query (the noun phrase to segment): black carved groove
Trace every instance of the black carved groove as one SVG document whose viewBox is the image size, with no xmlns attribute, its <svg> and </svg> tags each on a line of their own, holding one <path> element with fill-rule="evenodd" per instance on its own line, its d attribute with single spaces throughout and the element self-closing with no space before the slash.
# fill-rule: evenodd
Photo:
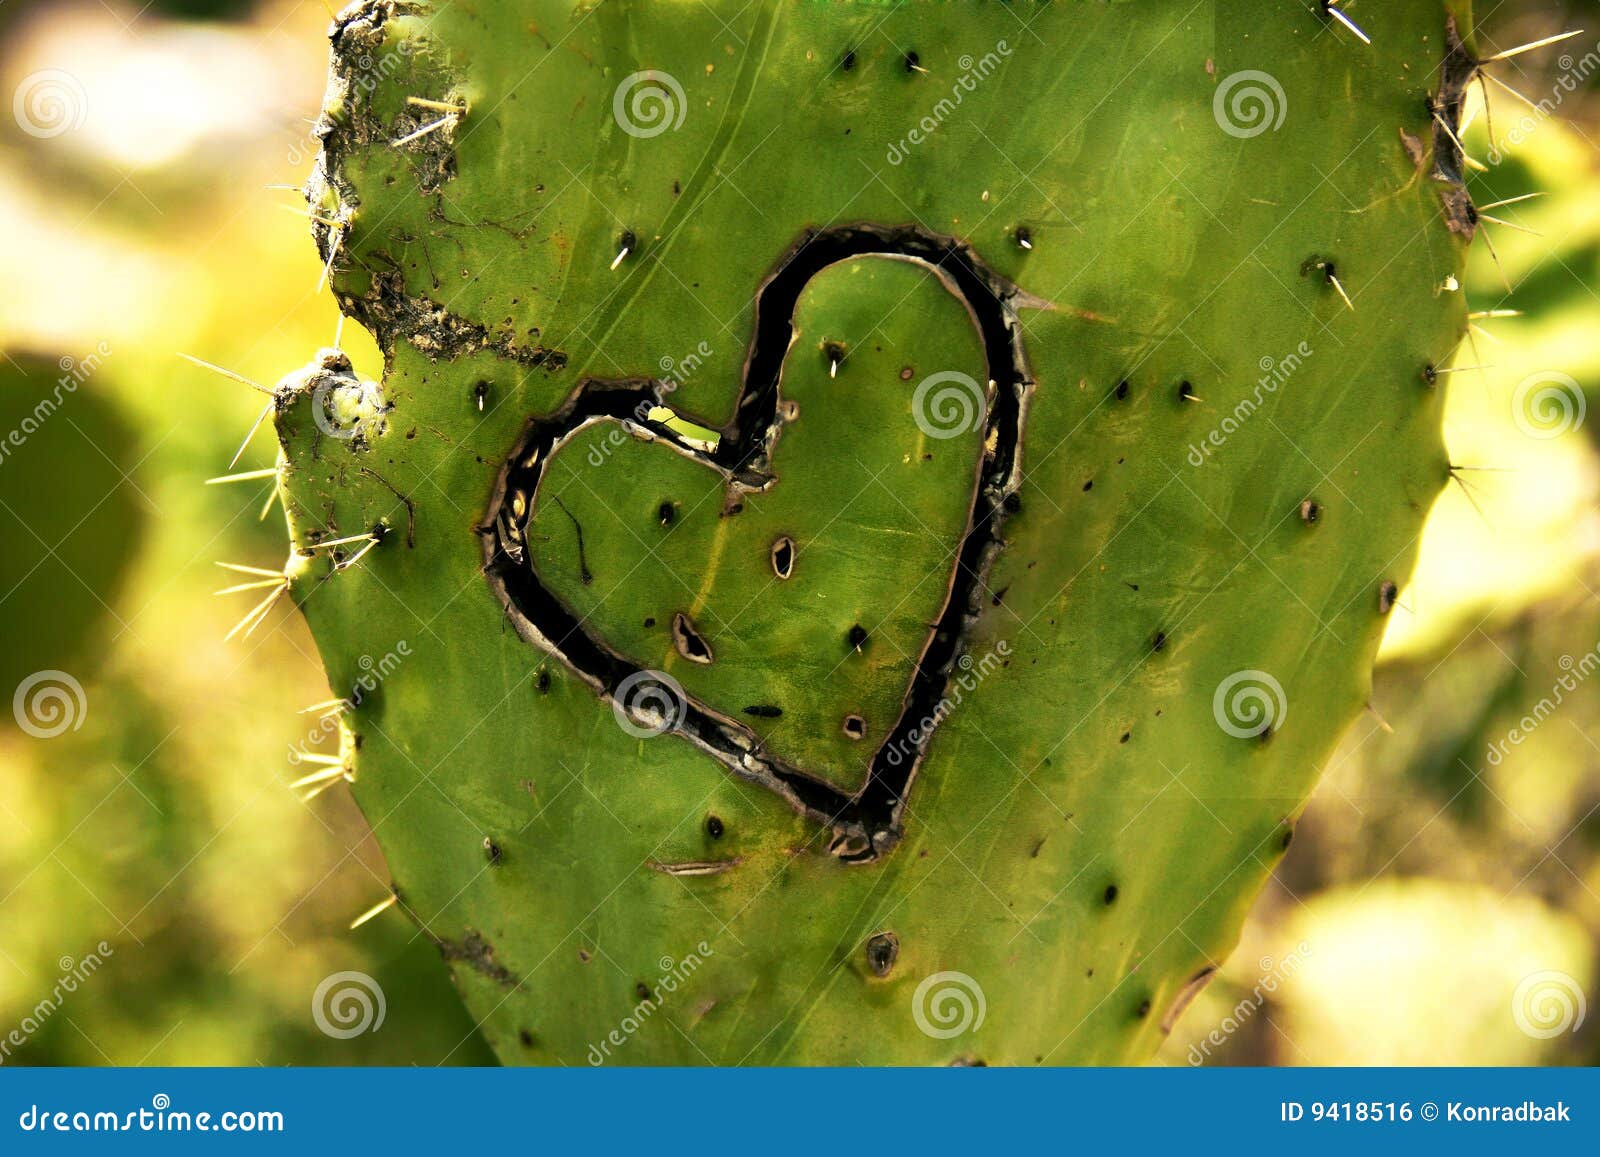
<svg viewBox="0 0 1600 1157">
<path fill-rule="evenodd" d="M 635 434 L 655 439 L 721 473 L 732 492 L 762 490 L 776 481 L 767 468 L 780 432 L 780 379 L 793 336 L 793 313 L 806 284 L 826 267 L 856 257 L 873 256 L 913 260 L 931 267 L 966 306 L 982 338 L 992 386 L 969 518 L 945 604 L 924 645 L 897 718 L 871 759 L 865 783 L 851 794 L 766 752 L 759 736 L 748 727 L 684 694 L 670 728 L 740 775 L 777 792 L 798 810 L 835 830 L 834 853 L 851 862 L 871 861 L 891 849 L 902 833 L 906 799 L 933 733 L 946 712 L 939 708 L 970 624 L 982 605 L 988 573 L 1003 543 L 999 532 L 1020 481 L 1021 439 L 1030 382 L 1013 307 L 1018 292 L 958 242 L 915 229 L 854 226 L 807 233 L 757 291 L 754 334 L 739 398 L 715 448 L 706 451 L 646 414 L 664 404 L 665 384 L 654 380 L 585 381 L 556 413 L 531 419 L 500 476 L 483 533 L 486 574 L 522 637 L 559 658 L 611 702 L 624 681 L 648 676 L 589 630 L 539 578 L 524 539 L 545 467 L 563 443 L 592 422 L 614 421 Z"/>
</svg>

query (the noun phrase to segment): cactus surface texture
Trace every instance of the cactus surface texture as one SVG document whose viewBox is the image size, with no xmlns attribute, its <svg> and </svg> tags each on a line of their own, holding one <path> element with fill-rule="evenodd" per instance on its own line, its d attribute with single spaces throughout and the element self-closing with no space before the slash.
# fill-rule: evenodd
<svg viewBox="0 0 1600 1157">
<path fill-rule="evenodd" d="M 1329 752 L 1367 701 L 1372 660 L 1449 465 L 1440 438 L 1442 375 L 1467 325 L 1457 278 L 1475 225 L 1451 131 L 1473 70 L 1464 5 L 1400 0 L 1354 11 L 1370 47 L 1315 2 L 938 3 L 507 0 L 430 4 L 372 0 L 336 20 L 321 160 L 308 189 L 316 239 L 343 311 L 379 340 L 381 383 L 330 349 L 275 391 L 291 595 L 309 622 L 342 710 L 343 770 L 387 857 L 398 902 L 449 960 L 469 1008 L 504 1061 L 537 1063 L 1122 1063 L 1143 1060 L 1232 946 Z"/>
</svg>

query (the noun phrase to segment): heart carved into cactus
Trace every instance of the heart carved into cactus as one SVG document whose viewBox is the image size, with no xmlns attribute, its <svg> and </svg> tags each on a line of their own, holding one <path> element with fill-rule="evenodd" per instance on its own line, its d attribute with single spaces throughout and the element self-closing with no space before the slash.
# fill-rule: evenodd
<svg viewBox="0 0 1600 1157">
<path fill-rule="evenodd" d="M 941 720 L 950 674 L 964 659 L 964 627 L 979 613 L 1008 505 L 1017 503 L 1028 380 L 1014 309 L 1018 293 L 957 243 L 910 229 L 851 227 L 809 235 L 781 261 L 758 295 L 753 340 L 731 422 L 706 444 L 675 429 L 665 381 L 587 382 L 553 416 L 533 418 L 502 473 L 485 527 L 486 573 L 520 633 L 611 699 L 620 715 L 649 735 L 671 731 L 835 831 L 834 853 L 853 863 L 877 858 L 897 841 L 916 768 Z M 731 679 L 701 681 L 743 707 L 712 707 L 666 672 L 644 667 L 654 634 L 654 653 L 709 667 L 733 659 Z M 875 524 L 849 505 L 808 535 L 795 521 L 841 485 L 874 495 L 862 505 L 898 507 L 901 518 Z M 601 423 L 662 443 L 713 473 L 696 486 L 675 463 L 623 465 L 638 454 Z M 696 557 L 734 572 L 727 585 L 760 593 L 717 615 L 718 632 L 703 630 L 716 582 L 693 577 Z M 781 744 L 830 757 L 829 745 L 859 743 L 871 734 L 873 753 L 830 773 L 808 771 Z M 856 302 L 857 327 L 807 298 L 811 284 L 831 271 Z M 799 471 L 777 470 L 784 430 L 804 417 L 814 427 L 793 456 Z M 870 258 L 914 263 L 925 271 L 872 279 L 873 271 L 834 267 Z M 912 366 L 942 345 L 966 353 L 966 365 Z M 542 578 L 540 561 L 555 541 L 565 549 L 545 568 L 567 576 L 564 593 Z M 934 278 L 956 297 L 968 316 L 924 299 Z M 595 628 L 618 603 L 633 617 L 616 637 Z M 785 390 L 784 361 L 810 353 L 809 373 Z M 694 500 L 655 499 L 650 483 L 687 485 Z M 787 713 L 794 725 L 776 738 L 739 718 L 774 721 Z M 829 336 L 811 343 L 796 315 L 803 307 Z M 613 467 L 629 481 L 582 477 L 596 467 Z M 865 441 L 853 451 L 841 426 L 853 424 Z M 690 538 L 673 551 L 643 536 Z M 771 610 L 736 625 L 758 599 Z M 893 652 L 885 662 L 867 661 L 868 646 Z M 946 475 L 932 486 L 914 480 L 931 469 Z M 783 503 L 762 501 L 784 479 Z M 786 653 L 798 639 L 820 653 Z M 859 766 L 858 786 L 838 784 Z M 550 495 L 552 470 L 566 483 Z M 692 541 L 700 530 L 715 544 Z"/>
</svg>

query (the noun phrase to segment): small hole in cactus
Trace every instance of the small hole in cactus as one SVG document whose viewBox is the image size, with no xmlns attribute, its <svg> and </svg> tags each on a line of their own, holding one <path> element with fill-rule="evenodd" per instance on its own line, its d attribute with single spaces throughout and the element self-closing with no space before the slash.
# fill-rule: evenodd
<svg viewBox="0 0 1600 1157">
<path fill-rule="evenodd" d="M 852 626 L 847 633 L 847 641 L 851 649 L 860 652 L 868 640 L 869 636 L 867 630 L 858 623 Z"/>
<path fill-rule="evenodd" d="M 906 72 L 913 73 L 925 71 L 920 65 L 920 57 L 918 53 L 914 51 L 909 51 L 904 54 L 903 63 Z"/>
<path fill-rule="evenodd" d="M 1167 637 L 1164 631 L 1157 631 L 1151 641 L 1152 650 L 1156 652 L 1161 652 L 1164 648 L 1167 641 Z"/>
<path fill-rule="evenodd" d="M 637 238 L 631 230 L 623 230 L 618 237 L 618 252 L 611 264 L 611 269 L 615 269 L 637 249 Z"/>
<path fill-rule="evenodd" d="M 490 388 L 490 383 L 485 380 L 479 380 L 473 388 L 472 395 L 478 411 L 482 412 L 485 408 L 485 404 Z"/>
<path fill-rule="evenodd" d="M 1119 743 L 1126 744 L 1131 739 L 1131 732 L 1125 732 L 1120 736 Z"/>
<path fill-rule="evenodd" d="M 653 1001 L 653 995 L 648 985 L 643 982 L 637 982 L 635 991 L 639 999 L 645 1001 Z"/>
<path fill-rule="evenodd" d="M 800 408 L 798 402 L 791 400 L 783 400 L 778 407 L 779 416 L 786 422 L 794 422 L 799 418 Z"/>
<path fill-rule="evenodd" d="M 1287 850 L 1290 846 L 1294 836 L 1294 829 L 1290 827 L 1284 831 L 1280 841 L 1280 849 Z"/>
<path fill-rule="evenodd" d="M 541 668 L 536 677 L 536 689 L 541 694 L 547 693 L 551 684 L 551 677 L 548 669 Z"/>
<path fill-rule="evenodd" d="M 1185 379 L 1180 382 L 1177 393 L 1180 401 L 1190 402 L 1198 400 L 1193 385 L 1189 380 Z"/>
<path fill-rule="evenodd" d="M 1032 250 L 1033 246 L 1031 230 L 1025 226 L 1018 226 L 1014 232 L 1014 238 L 1018 247 L 1026 251 Z"/>
<path fill-rule="evenodd" d="M 1118 886 L 1114 884 L 1107 885 L 1103 893 L 1103 903 L 1108 906 L 1114 904 L 1119 894 Z"/>
<path fill-rule="evenodd" d="M 1131 387 L 1130 383 L 1127 379 L 1123 379 L 1118 382 L 1114 389 L 1114 395 L 1117 400 L 1125 400 L 1129 395 Z"/>
<path fill-rule="evenodd" d="M 492 837 L 485 837 L 482 846 L 488 863 L 492 866 L 498 865 L 502 858 L 502 850 Z"/>
<path fill-rule="evenodd" d="M 860 740 L 865 736 L 866 730 L 865 720 L 861 716 L 852 714 L 846 717 L 843 722 L 843 730 L 846 736 L 853 740 Z"/>
<path fill-rule="evenodd" d="M 1019 494 L 1013 492 L 1006 494 L 1002 502 L 1003 507 L 1008 513 L 1015 514 L 1020 512 L 1022 508 L 1022 501 Z"/>
<path fill-rule="evenodd" d="M 592 959 L 592 956 L 587 949 L 580 947 L 577 953 L 580 963 L 588 964 Z"/>
<path fill-rule="evenodd" d="M 855 68 L 856 62 L 856 55 L 855 50 L 851 49 L 845 51 L 839 61 L 839 67 L 842 71 L 849 72 Z"/>
<path fill-rule="evenodd" d="M 1385 580 L 1380 586 L 1378 607 L 1381 614 L 1387 615 L 1393 608 L 1397 600 L 1398 588 L 1394 582 Z"/>
<path fill-rule="evenodd" d="M 773 571 L 779 580 L 787 580 L 792 576 L 795 558 L 795 544 L 789 536 L 782 536 L 771 547 L 770 558 Z"/>
<path fill-rule="evenodd" d="M 829 364 L 830 377 L 836 377 L 838 369 L 847 356 L 847 350 L 844 344 L 836 341 L 825 341 L 822 346 L 822 351 L 825 359 Z"/>
<path fill-rule="evenodd" d="M 875 977 L 886 978 L 893 969 L 898 957 L 900 944 L 897 935 L 891 931 L 885 931 L 872 935 L 866 943 L 866 956 L 869 968 Z"/>
<path fill-rule="evenodd" d="M 708 816 L 705 824 L 707 833 L 712 839 L 720 839 L 723 835 L 725 831 L 725 826 L 722 820 L 717 816 L 713 814 Z"/>
<path fill-rule="evenodd" d="M 658 507 L 657 518 L 661 526 L 668 527 L 674 523 L 676 516 L 675 505 L 670 501 L 662 501 Z"/>
<path fill-rule="evenodd" d="M 752 705 L 743 708 L 743 713 L 750 716 L 762 718 L 780 718 L 783 714 L 782 708 L 774 705 Z"/>
<path fill-rule="evenodd" d="M 1153 1004 L 1149 998 L 1144 998 L 1137 1006 L 1135 1010 L 1136 1018 L 1141 1020 L 1147 1017 L 1150 1012 Z"/>
<path fill-rule="evenodd" d="M 1302 521 L 1309 526 L 1318 522 L 1321 516 L 1321 506 L 1315 499 L 1307 498 L 1300 503 L 1299 514 Z"/>
<path fill-rule="evenodd" d="M 1083 492 L 1087 492 L 1091 490 L 1093 486 L 1093 479 L 1089 479 L 1083 484 L 1082 489 Z"/>
<path fill-rule="evenodd" d="M 674 615 L 672 628 L 675 646 L 680 655 L 691 662 L 706 665 L 712 663 L 714 657 L 711 649 L 700 635 L 687 615 L 679 612 Z"/>
<path fill-rule="evenodd" d="M 532 1049 L 535 1044 L 535 1038 L 531 1031 L 525 1028 L 520 1030 L 518 1034 L 520 1042 L 524 1048 Z"/>
<path fill-rule="evenodd" d="M 645 629 L 653 628 L 656 624 L 656 619 L 652 616 L 648 616 L 643 621 L 643 625 Z"/>
<path fill-rule="evenodd" d="M 1422 374 L 1423 379 L 1429 387 L 1435 386 L 1439 376 L 1436 368 L 1432 363 L 1428 363 L 1424 367 Z"/>
</svg>

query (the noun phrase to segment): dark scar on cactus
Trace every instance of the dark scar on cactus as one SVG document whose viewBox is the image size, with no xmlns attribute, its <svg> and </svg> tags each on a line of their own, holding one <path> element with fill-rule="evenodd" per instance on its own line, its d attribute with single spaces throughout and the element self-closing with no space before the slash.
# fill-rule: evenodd
<svg viewBox="0 0 1600 1157">
<path fill-rule="evenodd" d="M 926 266 L 966 307 L 982 341 L 993 398 L 987 409 L 967 521 L 943 606 L 930 627 L 897 715 L 870 758 L 863 784 L 852 793 L 765 750 L 760 736 L 743 723 L 685 694 L 669 729 L 741 777 L 775 792 L 799 813 L 834 831 L 830 852 L 849 863 L 874 862 L 901 839 L 907 798 L 944 711 L 937 710 L 984 600 L 987 577 L 1004 543 L 1000 529 L 1018 505 L 1022 435 L 1031 383 L 1014 309 L 1023 295 L 958 241 L 916 228 L 855 225 L 805 233 L 757 289 L 754 332 L 734 413 L 715 442 L 692 442 L 661 421 L 668 385 L 652 379 L 584 380 L 558 411 L 529 421 L 500 474 L 481 533 L 487 579 L 521 637 L 560 660 L 612 704 L 623 682 L 649 674 L 589 629 L 537 574 L 525 538 L 546 466 L 560 446 L 591 424 L 614 421 L 636 436 L 657 441 L 720 474 L 731 495 L 763 491 L 778 481 L 769 466 L 784 423 L 779 383 L 793 337 L 793 317 L 801 294 L 815 276 L 836 263 L 864 256 L 904 260 Z M 674 642 L 710 662 L 711 648 L 682 614 L 674 619 Z M 708 875 L 727 870 L 734 862 L 654 866 L 672 875 Z M 858 627 L 844 642 L 854 649 L 867 643 L 867 631 Z M 865 732 L 865 723 L 853 715 L 845 724 L 852 739 Z"/>
</svg>

